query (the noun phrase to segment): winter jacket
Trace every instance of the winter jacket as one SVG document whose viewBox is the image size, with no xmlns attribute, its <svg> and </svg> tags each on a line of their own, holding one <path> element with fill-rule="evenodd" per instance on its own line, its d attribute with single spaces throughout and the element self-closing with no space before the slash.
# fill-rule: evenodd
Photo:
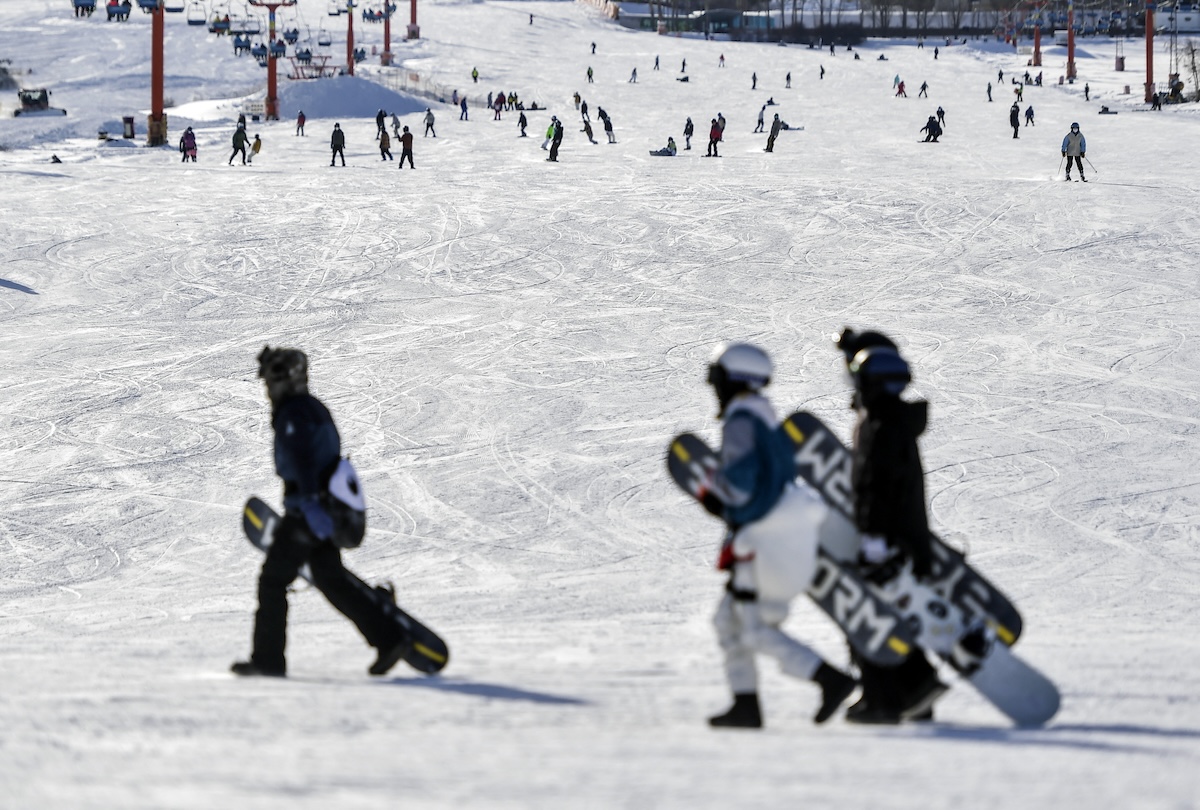
<svg viewBox="0 0 1200 810">
<path fill-rule="evenodd" d="M 331 141 L 331 147 L 334 149 L 343 149 L 345 143 L 344 132 L 340 129 L 335 129 L 332 134 Z"/>
<path fill-rule="evenodd" d="M 322 493 L 328 475 L 336 466 L 340 457 L 340 437 L 329 412 L 321 402 L 310 395 L 303 394 L 286 398 L 275 410 L 271 419 L 274 432 L 274 453 L 276 472 L 284 482 L 284 506 L 289 510 L 298 509 L 302 498 Z"/>
<path fill-rule="evenodd" d="M 244 149 L 248 143 L 249 139 L 244 129 L 240 127 L 235 133 L 233 137 L 233 148 L 236 150 Z"/>
<path fill-rule="evenodd" d="M 785 488 L 795 477 L 790 445 L 776 432 L 779 422 L 769 401 L 759 394 L 744 394 L 737 397 L 727 406 L 723 420 L 720 465 L 714 477 L 712 489 L 725 506 L 723 517 L 730 526 L 738 527 L 760 519 L 776 505 Z"/>
<path fill-rule="evenodd" d="M 1063 139 L 1061 151 L 1067 155 L 1072 157 L 1081 156 L 1086 153 L 1086 140 L 1081 132 L 1069 132 Z"/>
<path fill-rule="evenodd" d="M 914 573 L 921 577 L 928 573 L 932 555 L 925 503 L 924 474 L 917 443 L 927 424 L 927 402 L 908 403 L 894 396 L 880 396 L 859 411 L 859 420 L 855 430 L 851 481 L 854 498 L 854 517 L 856 526 L 860 532 L 885 538 L 889 544 L 912 560 Z"/>
<path fill-rule="evenodd" d="M 385 130 L 381 132 L 379 140 L 379 148 L 381 152 L 390 151 L 390 138 Z"/>
</svg>

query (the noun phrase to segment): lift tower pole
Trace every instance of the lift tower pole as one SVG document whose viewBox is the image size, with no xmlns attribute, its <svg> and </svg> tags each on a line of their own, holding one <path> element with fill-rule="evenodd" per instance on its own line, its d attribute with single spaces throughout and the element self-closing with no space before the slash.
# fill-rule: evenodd
<svg viewBox="0 0 1200 810">
<path fill-rule="evenodd" d="M 152 14 L 151 112 L 147 140 L 149 146 L 157 146 L 165 144 L 168 136 L 164 111 L 164 16 L 163 1 L 159 1 Z"/>
<path fill-rule="evenodd" d="M 268 82 L 267 95 L 265 103 L 265 114 L 266 120 L 279 120 L 277 85 L 277 60 L 271 47 L 276 39 L 276 8 L 296 5 L 297 0 L 249 0 L 250 4 L 256 7 L 267 7 L 269 16 L 268 70 Z"/>
<path fill-rule="evenodd" d="M 1147 0 L 1145 15 L 1146 57 L 1145 102 L 1151 103 L 1154 93 L 1154 66 L 1153 61 L 1154 15 L 1156 8 L 1155 0 Z"/>
</svg>

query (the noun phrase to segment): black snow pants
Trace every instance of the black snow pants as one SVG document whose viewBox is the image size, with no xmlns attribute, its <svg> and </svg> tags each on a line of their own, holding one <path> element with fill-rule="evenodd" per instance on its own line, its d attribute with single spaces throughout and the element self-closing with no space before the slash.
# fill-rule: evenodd
<svg viewBox="0 0 1200 810">
<path fill-rule="evenodd" d="M 258 584 L 259 605 L 254 628 L 252 661 L 261 668 L 271 671 L 285 671 L 286 624 L 288 611 L 287 588 L 296 578 L 304 564 L 309 566 L 315 586 L 335 608 L 353 622 L 371 646 L 382 649 L 398 641 L 398 630 L 382 608 L 343 566 L 338 548 L 331 543 L 317 541 L 309 532 L 302 518 L 286 514 L 275 532 L 273 541 L 263 565 Z"/>
</svg>

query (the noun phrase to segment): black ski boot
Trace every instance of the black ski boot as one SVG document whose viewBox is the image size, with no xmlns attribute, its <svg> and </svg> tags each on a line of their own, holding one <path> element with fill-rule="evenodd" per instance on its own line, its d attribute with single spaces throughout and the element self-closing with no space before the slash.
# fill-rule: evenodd
<svg viewBox="0 0 1200 810">
<path fill-rule="evenodd" d="M 265 668 L 251 660 L 235 662 L 231 667 L 231 672 L 239 676 L 248 677 L 276 677 L 281 678 L 286 677 L 286 669 Z"/>
<path fill-rule="evenodd" d="M 855 689 L 858 682 L 853 678 L 831 667 L 825 663 L 822 663 L 811 680 L 821 688 L 822 696 L 822 704 L 813 719 L 814 723 L 819 724 L 826 722 Z"/>
<path fill-rule="evenodd" d="M 750 693 L 748 694 L 735 694 L 733 705 L 726 713 L 709 718 L 709 724 L 713 727 L 736 728 L 761 728 L 763 724 L 757 694 Z"/>
</svg>

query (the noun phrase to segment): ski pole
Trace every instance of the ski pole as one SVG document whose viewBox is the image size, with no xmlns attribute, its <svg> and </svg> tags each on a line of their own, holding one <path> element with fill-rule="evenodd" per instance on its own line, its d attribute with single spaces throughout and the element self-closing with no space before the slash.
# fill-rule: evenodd
<svg viewBox="0 0 1200 810">
<path fill-rule="evenodd" d="M 1098 173 L 1094 166 L 1089 159 L 1088 160 L 1085 155 L 1084 159 L 1088 164 L 1091 168 L 1093 172 L 1094 173 L 1098 174 Z"/>
<path fill-rule="evenodd" d="M 1065 159 L 1065 155 L 1063 155 L 1063 156 L 1060 160 L 1060 164 L 1056 173 L 1056 175 L 1061 172 L 1063 163 Z"/>
</svg>

